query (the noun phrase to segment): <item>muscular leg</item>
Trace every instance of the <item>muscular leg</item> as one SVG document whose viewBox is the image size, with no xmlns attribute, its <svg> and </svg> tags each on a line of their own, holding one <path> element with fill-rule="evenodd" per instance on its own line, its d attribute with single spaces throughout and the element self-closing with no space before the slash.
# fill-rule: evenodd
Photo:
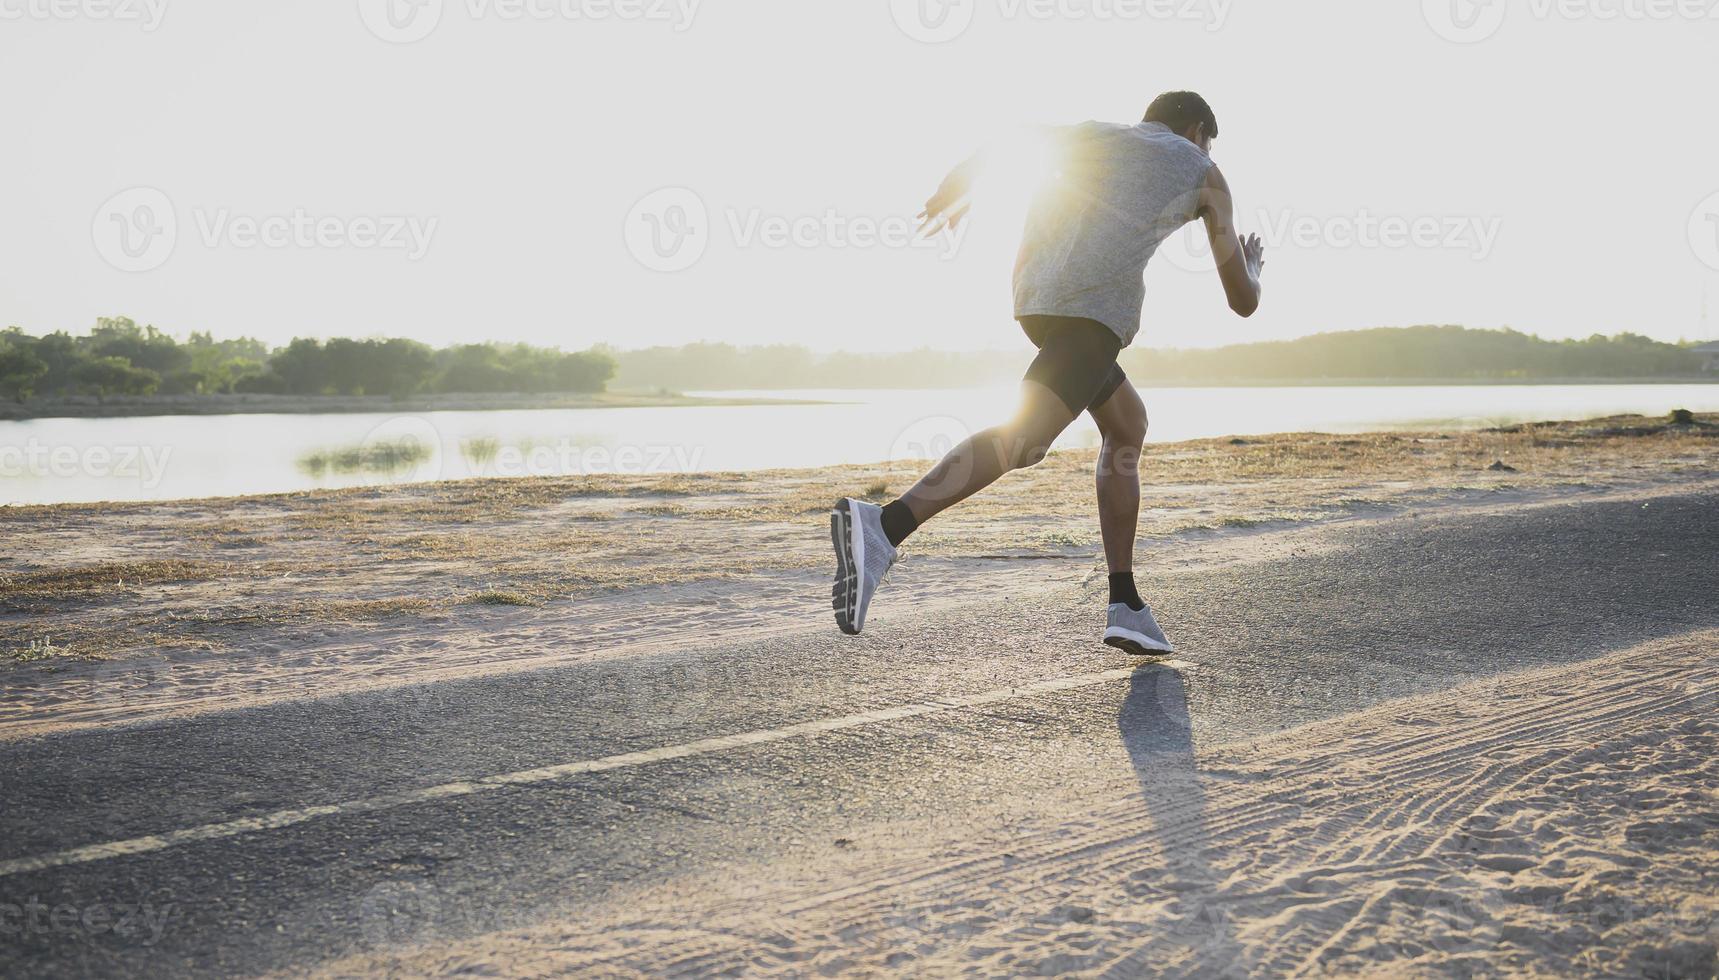
<svg viewBox="0 0 1719 980">
<path fill-rule="evenodd" d="M 1101 530 L 1107 563 L 1112 574 L 1131 573 L 1140 503 L 1138 466 L 1148 426 L 1147 412 L 1132 383 L 1126 382 L 1103 405 L 1090 411 L 1104 438 L 1096 478 Z"/>
<path fill-rule="evenodd" d="M 1033 381 L 1023 381 L 1020 409 L 1010 422 L 974 435 L 950 452 L 902 500 L 921 524 L 994 483 L 1005 473 L 1038 464 L 1043 459 L 1051 444 L 1077 416 L 1048 388 Z"/>
</svg>

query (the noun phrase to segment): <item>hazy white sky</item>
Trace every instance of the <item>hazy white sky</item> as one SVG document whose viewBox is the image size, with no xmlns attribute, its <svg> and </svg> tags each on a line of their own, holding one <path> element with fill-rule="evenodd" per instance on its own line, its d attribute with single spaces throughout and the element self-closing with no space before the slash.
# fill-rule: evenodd
<svg viewBox="0 0 1719 980">
<path fill-rule="evenodd" d="M 1719 135 L 1711 115 L 1719 0 L 999 0 L 418 0 L 265 3 L 228 0 L 0 0 L 0 65 L 9 135 L 0 158 L 0 325 L 81 331 L 103 314 L 126 314 L 169 330 L 264 337 L 399 334 L 436 342 L 516 339 L 571 348 L 716 340 L 870 350 L 1020 346 L 1008 289 L 1020 210 L 995 193 L 957 246 L 904 248 L 894 239 L 948 167 L 984 140 L 1026 122 L 1135 121 L 1151 97 L 1168 87 L 1198 88 L 1214 103 L 1223 132 L 1213 151 L 1241 199 L 1241 225 L 1268 238 L 1265 308 L 1250 321 L 1228 315 L 1216 277 L 1177 246 L 1151 269 L 1143 346 L 1209 345 L 1367 326 L 1450 322 L 1572 336 L 1629 329 L 1668 339 L 1700 336 L 1703 293 L 1719 308 Z"/>
</svg>

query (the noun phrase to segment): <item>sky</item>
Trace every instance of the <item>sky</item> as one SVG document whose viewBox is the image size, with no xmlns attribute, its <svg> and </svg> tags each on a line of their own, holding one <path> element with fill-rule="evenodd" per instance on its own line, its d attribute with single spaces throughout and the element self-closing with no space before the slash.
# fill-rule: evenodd
<svg viewBox="0 0 1719 980">
<path fill-rule="evenodd" d="M 1631 330 L 1666 340 L 1719 338 L 1702 307 L 1719 307 L 1719 132 L 1711 115 L 1719 0 L 783 0 L 319 0 L 313 3 L 236 3 L 231 0 L 0 0 L 0 67 L 10 137 L 0 159 L 0 326 L 81 332 L 102 315 L 126 315 L 180 335 L 196 330 L 283 343 L 297 336 L 409 336 L 439 345 L 498 339 L 564 347 L 796 343 L 824 350 L 1003 349 L 1025 345 L 1011 318 L 1010 281 L 1025 192 L 1005 174 L 988 187 L 961 238 L 914 244 L 906 231 L 945 171 L 978 147 L 1026 126 L 1097 119 L 1133 123 L 1160 90 L 1196 88 L 1214 104 L 1222 132 L 1212 152 L 1237 194 L 1240 226 L 1267 239 L 1264 307 L 1250 320 L 1233 317 L 1202 249 L 1174 239 L 1150 269 L 1142 346 L 1211 346 L 1365 327 L 1447 322 L 1567 337 Z"/>
</svg>

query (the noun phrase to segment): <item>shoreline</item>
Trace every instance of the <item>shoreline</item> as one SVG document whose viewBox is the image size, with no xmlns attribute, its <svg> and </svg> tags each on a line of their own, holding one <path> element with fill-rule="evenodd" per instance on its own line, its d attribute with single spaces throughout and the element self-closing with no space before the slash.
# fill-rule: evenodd
<svg viewBox="0 0 1719 980">
<path fill-rule="evenodd" d="M 696 396 L 671 393 L 621 391 L 590 395 L 500 394 L 455 394 L 414 396 L 396 399 L 390 396 L 204 395 L 117 397 L 102 403 L 85 396 L 22 404 L 0 403 L 0 423 L 55 419 L 99 419 L 197 416 L 383 414 L 471 411 L 587 410 L 620 408 L 790 406 L 825 404 L 815 400 Z"/>
<path fill-rule="evenodd" d="M 1202 388 L 1249 389 L 1377 387 L 1384 388 L 1506 387 L 1560 387 L 1581 386 L 1604 387 L 1635 386 L 1676 386 L 1719 385 L 1719 374 L 1709 376 L 1622 378 L 1473 379 L 1453 378 L 1413 379 L 1313 378 L 1264 380 L 1248 379 L 1172 380 L 1129 374 L 1143 393 L 1148 390 Z M 806 386 L 771 389 L 782 391 L 861 391 L 962 390 L 981 389 L 1016 383 L 1019 379 L 1009 376 L 969 384 L 927 388 L 922 386 L 874 385 L 849 389 Z M 701 392 L 746 391 L 760 390 L 746 387 L 714 388 L 700 386 L 694 389 Z"/>
<path fill-rule="evenodd" d="M 618 487 L 622 495 L 682 497 L 688 484 L 698 485 L 700 494 L 734 492 L 770 478 L 797 482 L 810 478 L 826 479 L 835 474 L 854 474 L 851 489 L 863 486 L 882 470 L 915 476 L 930 460 L 877 461 L 870 463 L 633 475 L 612 473 L 577 476 L 470 477 L 416 482 L 364 484 L 233 495 L 133 500 L 74 501 L 54 503 L 0 503 L 0 521 L 30 516 L 112 512 L 131 509 L 237 507 L 290 501 L 310 506 L 331 505 L 345 499 L 433 493 L 440 489 L 518 483 L 540 486 L 586 484 L 580 495 L 601 494 Z M 1681 431 L 1696 435 L 1719 433 L 1719 413 L 1694 413 L 1692 426 L 1675 425 L 1662 416 L 1624 415 L 1530 422 L 1479 428 L 1398 428 L 1348 432 L 1310 431 L 1241 436 L 1229 435 L 1147 444 L 1147 452 L 1180 456 L 1198 446 L 1231 455 L 1242 447 L 1296 446 L 1317 442 L 1346 447 L 1372 442 L 1421 442 L 1429 439 L 1471 441 L 1484 437 L 1529 436 L 1529 447 L 1574 445 L 1556 437 L 1566 433 L 1582 438 L 1632 437 Z M 732 402 L 705 400 L 704 405 L 825 405 L 824 401 L 786 402 L 738 399 Z M 1050 459 L 1094 456 L 1094 449 L 1053 449 Z M 0 585 L 4 584 L 7 558 L 0 556 Z M 1491 474 L 1508 478 L 1519 473 L 1514 468 Z"/>
<path fill-rule="evenodd" d="M 745 394 L 727 397 L 726 392 L 753 392 L 756 388 L 699 388 L 700 395 L 625 390 L 589 395 L 510 394 L 444 394 L 395 398 L 391 396 L 197 395 L 114 397 L 102 403 L 87 395 L 20 404 L 0 402 L 0 423 L 58 419 L 87 419 L 261 415 L 309 415 L 608 409 L 617 408 L 795 406 L 830 404 L 821 399 L 765 398 Z M 1669 378 L 1435 379 L 1328 378 L 1267 380 L 1160 380 L 1138 377 L 1137 382 L 1145 389 L 1440 388 L 1455 387 L 1524 387 L 1719 386 L 1719 375 L 1707 377 Z M 774 389 L 783 392 L 949 390 L 983 389 L 1014 382 L 1006 378 L 988 382 L 928 389 L 918 386 L 874 385 L 845 389 L 794 387 Z"/>
</svg>

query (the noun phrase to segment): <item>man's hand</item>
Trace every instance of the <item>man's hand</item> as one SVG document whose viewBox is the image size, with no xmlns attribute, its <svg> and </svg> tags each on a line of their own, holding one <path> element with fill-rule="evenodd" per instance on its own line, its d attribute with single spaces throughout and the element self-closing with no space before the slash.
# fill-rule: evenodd
<svg viewBox="0 0 1719 980">
<path fill-rule="evenodd" d="M 973 160 L 958 167 L 947 176 L 937 191 L 927 202 L 917 217 L 920 222 L 917 234 L 922 237 L 932 237 L 947 228 L 951 230 L 958 228 L 971 208 L 971 173 L 974 167 Z"/>
<path fill-rule="evenodd" d="M 1263 258 L 1264 246 L 1258 234 L 1252 234 L 1243 243 L 1243 252 L 1247 268 L 1251 278 L 1257 282 L 1260 278 L 1265 263 Z"/>
</svg>

